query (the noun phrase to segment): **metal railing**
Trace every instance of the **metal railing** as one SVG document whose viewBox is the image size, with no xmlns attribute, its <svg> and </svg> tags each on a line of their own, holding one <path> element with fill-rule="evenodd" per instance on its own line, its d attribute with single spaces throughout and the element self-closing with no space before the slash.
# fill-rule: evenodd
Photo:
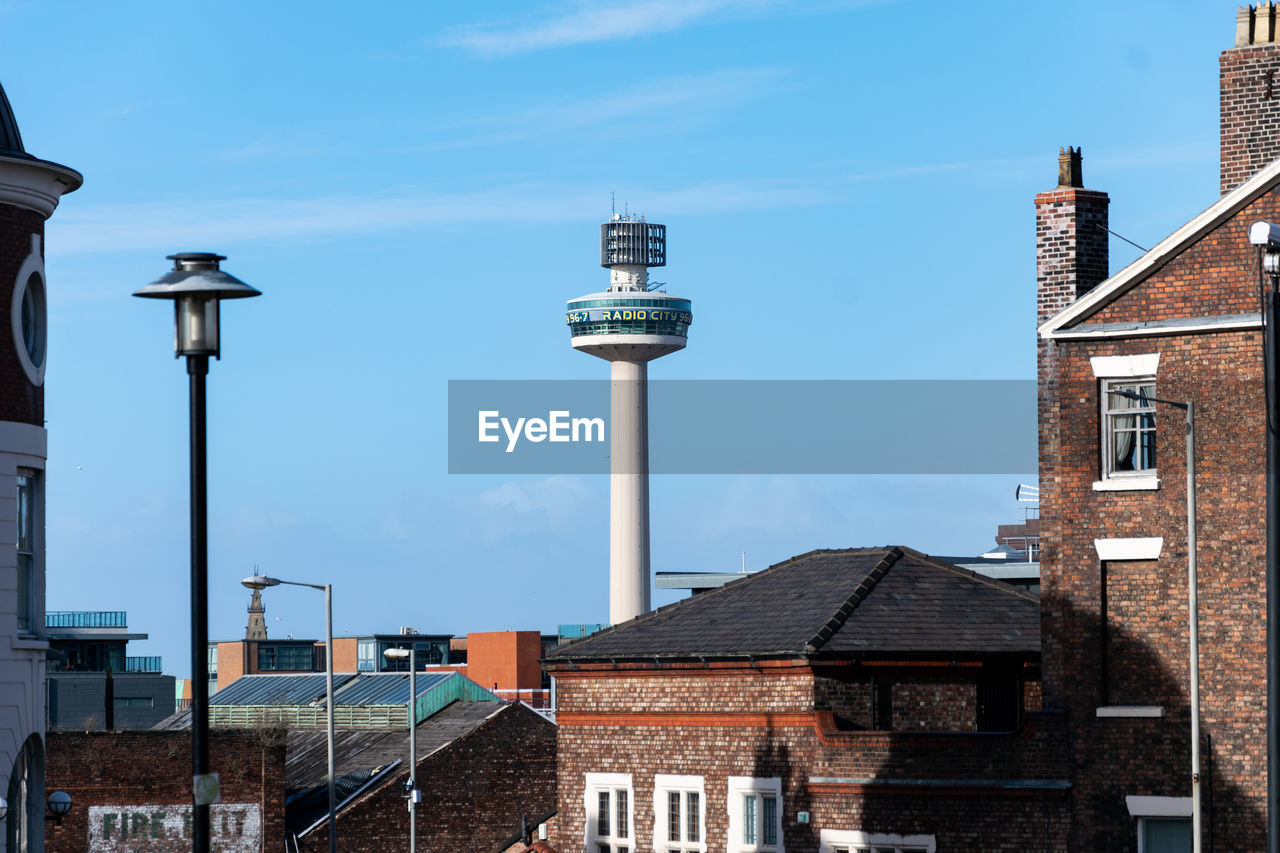
<svg viewBox="0 0 1280 853">
<path fill-rule="evenodd" d="M 46 628 L 127 628 L 127 616 L 126 611 L 48 611 L 46 615 Z"/>
<path fill-rule="evenodd" d="M 124 671 L 128 673 L 162 673 L 162 660 L 161 656 L 126 656 Z"/>
<path fill-rule="evenodd" d="M 281 727 L 296 728 L 326 728 L 328 714 L 323 706 L 235 705 L 209 705 L 209 722 L 211 726 L 231 728 Z M 399 729 L 407 727 L 407 705 L 381 705 L 377 706 L 334 706 L 335 728 L 380 728 Z"/>
</svg>

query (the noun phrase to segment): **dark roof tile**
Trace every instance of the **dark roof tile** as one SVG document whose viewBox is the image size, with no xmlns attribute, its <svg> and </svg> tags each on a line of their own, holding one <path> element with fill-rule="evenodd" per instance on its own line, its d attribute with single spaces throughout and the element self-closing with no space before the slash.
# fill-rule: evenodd
<svg viewBox="0 0 1280 853">
<path fill-rule="evenodd" d="M 1037 596 L 903 547 L 813 551 L 548 652 L 549 662 L 594 659 L 723 656 L 938 654 L 1033 654 L 1039 651 L 1039 605 Z"/>
</svg>

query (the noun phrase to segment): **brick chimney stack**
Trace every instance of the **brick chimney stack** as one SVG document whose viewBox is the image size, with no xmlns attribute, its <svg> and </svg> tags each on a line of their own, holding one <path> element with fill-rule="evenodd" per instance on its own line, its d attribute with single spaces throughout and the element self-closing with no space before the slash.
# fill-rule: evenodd
<svg viewBox="0 0 1280 853">
<path fill-rule="evenodd" d="M 1060 150 L 1058 187 L 1036 195 L 1037 327 L 1093 288 L 1108 277 L 1108 196 L 1104 193 L 1083 188 L 1081 150 L 1069 148 Z"/>
<path fill-rule="evenodd" d="M 1237 12 L 1235 45 L 1220 55 L 1220 127 L 1221 193 L 1225 195 L 1280 155 L 1280 7 L 1271 1 L 1241 8 Z"/>
</svg>

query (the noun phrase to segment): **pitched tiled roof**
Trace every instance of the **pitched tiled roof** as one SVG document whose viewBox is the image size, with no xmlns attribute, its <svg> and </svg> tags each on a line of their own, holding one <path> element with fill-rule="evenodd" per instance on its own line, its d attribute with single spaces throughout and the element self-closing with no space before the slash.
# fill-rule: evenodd
<svg viewBox="0 0 1280 853">
<path fill-rule="evenodd" d="M 550 663 L 595 659 L 700 657 L 707 656 L 851 656 L 897 654 L 1033 654 L 1039 651 L 1039 604 L 1037 596 L 903 547 L 814 551 L 551 651 L 547 656 Z"/>
</svg>

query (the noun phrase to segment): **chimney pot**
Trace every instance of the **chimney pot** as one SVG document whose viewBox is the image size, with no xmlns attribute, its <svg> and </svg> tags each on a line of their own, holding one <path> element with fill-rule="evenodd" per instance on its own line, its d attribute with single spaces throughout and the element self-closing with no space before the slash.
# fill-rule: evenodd
<svg viewBox="0 0 1280 853">
<path fill-rule="evenodd" d="M 1068 187 L 1083 188 L 1081 149 L 1068 146 L 1065 150 L 1060 147 L 1059 160 L 1058 187 L 1063 188 Z"/>
</svg>

